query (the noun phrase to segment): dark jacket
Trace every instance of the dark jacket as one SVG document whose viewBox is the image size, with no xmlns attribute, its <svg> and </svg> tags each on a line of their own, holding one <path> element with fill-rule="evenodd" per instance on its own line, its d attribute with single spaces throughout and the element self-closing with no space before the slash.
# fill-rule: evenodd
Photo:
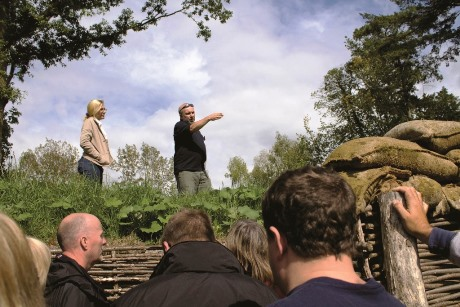
<svg viewBox="0 0 460 307">
<path fill-rule="evenodd" d="M 85 269 L 72 259 L 62 254 L 57 256 L 55 260 L 51 264 L 47 279 L 45 291 L 45 297 L 47 306 L 52 307 L 103 307 L 110 306 L 104 291 L 92 278 Z"/>
<path fill-rule="evenodd" d="M 114 306 L 128 307 L 137 306 L 141 307 L 152 306 L 185 306 L 189 307 L 198 306 L 210 306 L 214 307 L 225 306 L 265 306 L 277 299 L 272 290 L 259 281 L 244 274 L 242 267 L 232 253 L 221 244 L 212 242 L 184 242 L 175 245 L 165 254 L 158 265 L 152 278 L 148 281 L 130 290 L 115 301 Z"/>
</svg>

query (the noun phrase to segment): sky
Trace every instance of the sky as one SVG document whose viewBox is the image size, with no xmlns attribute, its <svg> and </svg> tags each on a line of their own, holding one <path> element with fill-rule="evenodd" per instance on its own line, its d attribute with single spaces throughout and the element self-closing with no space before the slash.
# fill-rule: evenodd
<svg viewBox="0 0 460 307">
<path fill-rule="evenodd" d="M 87 103 L 94 98 L 103 99 L 108 110 L 103 126 L 108 135 L 111 153 L 116 159 L 117 149 L 133 144 L 140 148 L 142 142 L 155 147 L 165 158 L 174 156 L 173 127 L 179 119 L 177 108 L 183 102 L 194 103 L 197 120 L 213 112 L 221 112 L 225 115 L 221 120 L 210 122 L 201 131 L 206 138 L 208 159 L 207 166 L 214 189 L 229 186 L 230 182 L 225 176 L 230 158 L 237 156 L 243 158 L 251 171 L 254 159 L 261 151 L 271 149 L 277 132 L 292 138 L 305 132 L 304 117 L 310 117 L 310 127 L 315 130 L 319 125 L 319 115 L 314 109 L 314 99 L 311 94 L 320 88 L 324 76 L 330 69 L 341 66 L 349 60 L 350 55 L 344 44 L 346 37 L 351 37 L 354 30 L 365 23 L 359 13 L 388 14 L 395 10 L 394 4 L 388 0 L 232 0 L 228 8 L 233 11 L 233 17 L 225 24 L 211 22 L 212 37 L 207 43 L 196 37 L 197 26 L 184 15 L 177 15 L 161 20 L 158 25 L 140 33 L 129 32 L 124 45 L 110 49 L 105 57 L 94 50 L 89 58 L 46 69 L 37 62 L 32 70 L 33 77 L 27 77 L 23 83 L 15 84 L 27 94 L 18 108 L 22 114 L 11 138 L 16 161 L 24 151 L 35 148 L 49 139 L 70 143 L 81 151 L 78 140 Z M 424 92 L 433 91 L 443 85 L 460 97 L 460 65 L 456 64 L 444 69 L 444 82 L 424 86 Z M 120 174 L 106 169 L 108 181 L 117 181 Z"/>
</svg>

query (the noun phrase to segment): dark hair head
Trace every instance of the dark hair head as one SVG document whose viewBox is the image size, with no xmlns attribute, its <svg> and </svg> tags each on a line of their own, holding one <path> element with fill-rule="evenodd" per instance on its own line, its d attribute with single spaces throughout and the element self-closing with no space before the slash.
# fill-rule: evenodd
<svg viewBox="0 0 460 307">
<path fill-rule="evenodd" d="M 189 241 L 216 241 L 210 218 L 206 212 L 200 210 L 190 209 L 183 209 L 172 216 L 164 228 L 161 242 L 167 242 L 172 246 L 178 243 Z"/>
<path fill-rule="evenodd" d="M 287 243 L 294 252 L 303 258 L 315 258 L 330 255 L 338 256 L 343 253 L 351 256 L 354 255 L 354 240 L 356 224 L 356 212 L 355 197 L 351 188 L 341 176 L 334 171 L 320 167 L 307 166 L 303 168 L 288 171 L 279 176 L 267 191 L 262 202 L 262 212 L 265 228 L 270 238 L 272 234 L 269 230 L 270 226 L 276 227 L 280 233 L 286 237 Z"/>
</svg>

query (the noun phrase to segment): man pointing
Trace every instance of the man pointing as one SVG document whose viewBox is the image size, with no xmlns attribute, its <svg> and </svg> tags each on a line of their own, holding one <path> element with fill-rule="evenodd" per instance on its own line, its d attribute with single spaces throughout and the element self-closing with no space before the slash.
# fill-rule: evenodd
<svg viewBox="0 0 460 307">
<path fill-rule="evenodd" d="M 215 112 L 195 122 L 195 110 L 193 104 L 184 103 L 179 106 L 178 111 L 181 120 L 175 124 L 174 131 L 175 150 L 174 159 L 174 172 L 177 184 L 178 192 L 186 194 L 194 194 L 200 191 L 211 190 L 211 182 L 205 168 L 206 156 L 206 147 L 204 141 L 205 139 L 199 130 L 211 121 L 219 120 L 223 117 L 223 113 Z"/>
</svg>

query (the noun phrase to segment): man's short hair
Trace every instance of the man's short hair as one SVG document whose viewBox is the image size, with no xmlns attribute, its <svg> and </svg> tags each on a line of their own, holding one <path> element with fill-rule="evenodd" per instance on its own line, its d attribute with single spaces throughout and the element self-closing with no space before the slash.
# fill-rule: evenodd
<svg viewBox="0 0 460 307">
<path fill-rule="evenodd" d="M 161 242 L 167 242 L 172 246 L 179 243 L 187 241 L 216 241 L 210 217 L 207 213 L 201 210 L 191 209 L 183 209 L 172 216 L 164 228 Z"/>
<path fill-rule="evenodd" d="M 280 233 L 286 237 L 287 243 L 296 254 L 304 258 L 315 258 L 330 255 L 338 257 L 341 253 L 353 256 L 355 252 L 355 233 L 357 221 L 356 212 L 355 196 L 351 188 L 343 178 L 335 171 L 319 167 L 307 166 L 303 168 L 288 171 L 279 176 L 267 191 L 262 202 L 262 212 L 265 228 L 269 237 L 273 238 L 273 234 L 269 230 L 270 226 L 276 227 Z"/>
</svg>

